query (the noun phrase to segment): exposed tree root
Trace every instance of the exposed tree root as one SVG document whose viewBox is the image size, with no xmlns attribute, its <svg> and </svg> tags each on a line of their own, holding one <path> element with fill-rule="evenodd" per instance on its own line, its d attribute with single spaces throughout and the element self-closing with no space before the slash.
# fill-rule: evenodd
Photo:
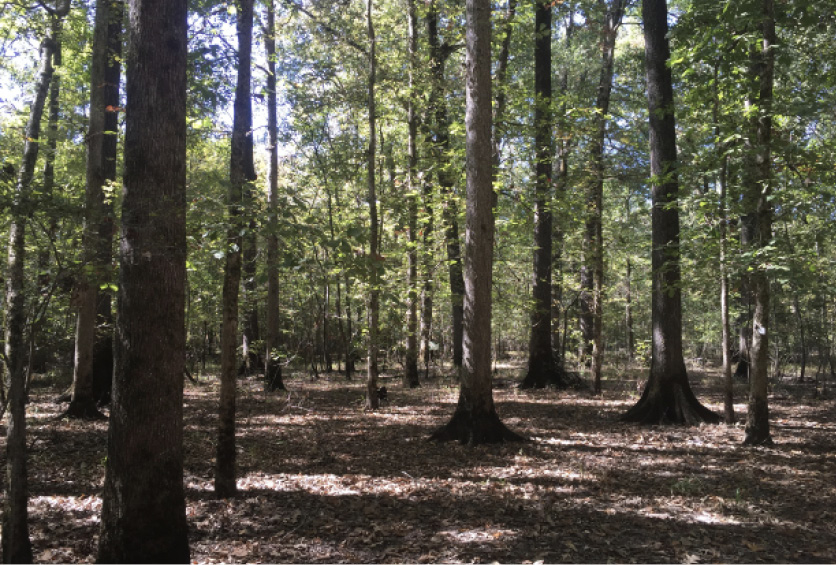
<svg viewBox="0 0 836 565">
<path fill-rule="evenodd" d="M 528 441 L 524 437 L 512 431 L 502 423 L 495 411 L 487 413 L 475 413 L 458 406 L 450 422 L 437 430 L 430 436 L 429 440 L 438 442 L 455 441 L 466 445 L 493 444 L 507 442 L 517 442 Z"/>
<path fill-rule="evenodd" d="M 691 390 L 686 380 L 685 384 L 674 382 L 659 383 L 656 387 L 647 386 L 640 400 L 619 419 L 625 422 L 631 422 L 649 425 L 666 425 L 670 424 L 689 425 L 697 425 L 701 423 L 720 423 L 721 417 L 701 404 Z"/>
<path fill-rule="evenodd" d="M 87 400 L 71 400 L 69 405 L 66 411 L 59 415 L 56 419 L 63 419 L 65 418 L 92 421 L 108 420 L 106 416 L 98 410 L 95 400 L 91 399 Z"/>
</svg>

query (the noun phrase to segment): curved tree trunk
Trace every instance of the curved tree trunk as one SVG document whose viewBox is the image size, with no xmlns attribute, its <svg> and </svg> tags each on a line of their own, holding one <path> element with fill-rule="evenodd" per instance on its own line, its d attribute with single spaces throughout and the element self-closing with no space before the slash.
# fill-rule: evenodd
<svg viewBox="0 0 836 565">
<path fill-rule="evenodd" d="M 245 192 L 249 183 L 255 180 L 253 157 L 251 91 L 251 63 L 253 0 L 238 0 L 237 24 L 238 46 L 238 72 L 234 106 L 233 129 L 231 142 L 229 191 L 227 204 L 230 218 L 227 240 L 226 259 L 223 289 L 223 314 L 221 344 L 221 380 L 218 439 L 214 486 L 216 496 L 223 498 L 234 496 L 237 491 L 236 422 L 235 423 L 237 390 L 236 383 L 236 359 L 240 281 L 242 268 L 242 229 L 245 225 L 242 213 Z"/>
<path fill-rule="evenodd" d="M 667 9 L 665 0 L 642 0 L 650 127 L 650 144 L 652 196 L 652 353 L 650 376 L 639 402 L 623 415 L 622 420 L 652 424 L 718 422 L 720 418 L 701 404 L 691 390 L 683 356 L 682 342 L 680 254 L 679 248 L 678 183 L 676 172 L 676 141 L 671 70 L 667 65 L 670 54 L 667 37 Z"/>
<path fill-rule="evenodd" d="M 185 311 L 186 297 L 186 135 L 187 0 L 130 0 L 129 18 L 130 50 L 127 60 L 127 102 L 118 303 L 114 381 L 98 558 L 98 562 L 190 562 L 183 477 L 183 381 L 186 347 Z"/>
<path fill-rule="evenodd" d="M 432 434 L 431 439 L 442 441 L 455 440 L 469 445 L 518 440 L 523 438 L 505 427 L 496 413 L 492 395 L 491 366 L 491 304 L 494 227 L 492 179 L 493 178 L 490 14 L 491 5 L 489 0 L 467 0 L 466 9 L 467 76 L 466 81 L 466 163 L 467 185 L 464 326 L 464 351 L 459 400 L 450 422 Z"/>
<path fill-rule="evenodd" d="M 267 0 L 267 28 L 265 32 L 265 44 L 268 68 L 267 79 L 268 105 L 268 130 L 270 149 L 268 208 L 267 260 L 267 277 L 268 281 L 267 298 L 265 365 L 265 381 L 267 391 L 284 390 L 279 354 L 280 324 L 279 316 L 278 229 L 277 215 L 278 211 L 278 141 L 277 108 L 275 20 L 275 0 Z"/>
</svg>

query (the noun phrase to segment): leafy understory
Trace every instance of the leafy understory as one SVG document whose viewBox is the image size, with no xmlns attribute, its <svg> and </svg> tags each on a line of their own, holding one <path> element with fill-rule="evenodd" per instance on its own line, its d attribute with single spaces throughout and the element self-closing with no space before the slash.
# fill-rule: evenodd
<svg viewBox="0 0 836 565">
<path fill-rule="evenodd" d="M 531 438 L 527 443 L 473 448 L 425 441 L 429 434 L 450 416 L 457 393 L 449 384 L 426 382 L 417 390 L 402 389 L 397 379 L 386 383 L 390 398 L 377 413 L 363 412 L 363 384 L 293 375 L 286 381 L 291 392 L 268 397 L 255 379 L 238 381 L 242 394 L 239 415 L 239 497 L 217 501 L 211 492 L 217 405 L 217 383 L 212 377 L 187 386 L 185 420 L 187 511 L 193 560 L 197 562 L 709 562 L 836 562 L 836 432 L 833 400 L 774 393 L 771 399 L 775 448 L 741 448 L 742 428 L 721 426 L 679 427 L 638 427 L 616 420 L 634 401 L 634 386 L 607 380 L 603 399 L 579 392 L 495 390 L 499 414 L 510 428 Z M 35 559 L 39 562 L 94 561 L 106 445 L 106 423 L 54 420 L 61 408 L 51 403 L 53 388 L 34 388 L 29 406 L 31 458 L 31 524 Z M 697 384 L 701 397 L 719 412 L 721 400 L 719 378 L 710 372 Z"/>
</svg>

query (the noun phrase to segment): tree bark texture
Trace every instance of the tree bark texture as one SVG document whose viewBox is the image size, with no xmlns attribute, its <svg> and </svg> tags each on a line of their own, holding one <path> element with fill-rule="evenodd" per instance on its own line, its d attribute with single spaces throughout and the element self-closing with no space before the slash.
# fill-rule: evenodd
<svg viewBox="0 0 836 565">
<path fill-rule="evenodd" d="M 278 141 L 276 66 L 276 45 L 275 4 L 274 0 L 267 0 L 267 27 L 264 40 L 267 56 L 268 129 L 270 157 L 269 171 L 268 216 L 269 220 L 267 238 L 267 300 L 265 364 L 265 386 L 268 391 L 285 390 L 279 356 L 280 334 L 279 303 L 279 275 L 278 264 L 279 258 L 278 235 Z"/>
<path fill-rule="evenodd" d="M 419 182 L 417 169 L 418 161 L 417 143 L 418 119 L 416 109 L 417 94 L 415 90 L 415 74 L 417 70 L 418 35 L 418 21 L 415 4 L 415 0 L 408 0 L 407 8 L 408 22 L 409 84 L 409 96 L 407 112 L 408 128 L 407 184 L 408 196 L 408 274 L 407 329 L 407 340 L 404 385 L 411 389 L 420 386 L 418 371 L 418 250 L 418 217 Z"/>
<path fill-rule="evenodd" d="M 368 59 L 369 70 L 368 81 L 368 113 L 369 141 L 367 157 L 367 199 L 370 217 L 370 231 L 369 238 L 370 250 L 368 263 L 369 275 L 369 285 L 367 361 L 367 387 L 365 404 L 366 410 L 376 410 L 379 405 L 379 399 L 377 394 L 378 366 L 379 293 L 379 282 L 380 256 L 378 246 L 378 221 L 375 170 L 376 152 L 376 107 L 375 98 L 376 76 L 376 42 L 373 21 L 373 0 L 366 0 L 367 35 L 369 44 Z"/>
<path fill-rule="evenodd" d="M 494 227 L 492 180 L 493 176 L 492 139 L 491 49 L 490 24 L 491 4 L 489 0 L 466 0 L 466 162 L 467 190 L 465 256 L 464 348 L 459 400 L 452 419 L 432 435 L 432 439 L 440 441 L 456 440 L 470 445 L 523 439 L 505 427 L 496 413 L 492 393 L 491 366 L 491 304 Z"/>
<path fill-rule="evenodd" d="M 537 4 L 535 16 L 535 105 L 534 109 L 535 153 L 535 211 L 533 281 L 533 301 L 529 345 L 528 371 L 521 384 L 522 388 L 543 387 L 550 384 L 559 385 L 562 380 L 555 367 L 551 341 L 552 321 L 552 260 L 553 226 L 551 209 L 553 165 L 552 118 L 551 104 L 552 96 L 552 57 L 551 53 L 552 33 L 552 1 L 545 1 Z"/>
<path fill-rule="evenodd" d="M 623 420 L 652 424 L 718 422 L 720 418 L 701 404 L 691 390 L 683 356 L 679 234 L 677 161 L 673 95 L 671 71 L 667 64 L 670 54 L 667 37 L 667 8 L 665 0 L 642 0 L 642 13 L 644 22 L 645 52 L 650 129 L 650 144 L 652 199 L 652 351 L 650 376 L 639 402 L 623 416 Z"/>
<path fill-rule="evenodd" d="M 112 205 L 105 201 L 104 184 L 116 179 L 117 142 L 119 91 L 123 3 L 110 0 L 97 0 L 91 66 L 90 114 L 87 147 L 85 202 L 85 222 L 82 245 L 85 264 L 78 297 L 79 309 L 76 328 L 75 359 L 72 399 L 67 412 L 69 416 L 85 418 L 101 416 L 96 407 L 98 401 L 109 400 L 111 391 L 113 359 L 111 300 L 110 291 L 101 287 L 111 282 L 112 240 L 114 225 Z"/>
<path fill-rule="evenodd" d="M 247 223 L 242 214 L 244 210 L 244 194 L 255 177 L 253 157 L 251 90 L 251 59 L 253 12 L 253 0 L 238 0 L 237 23 L 238 49 L 238 71 L 234 105 L 233 128 L 231 143 L 229 192 L 227 202 L 230 225 L 227 236 L 227 247 L 223 289 L 223 314 L 221 344 L 221 377 L 218 438 L 215 473 L 215 494 L 222 498 L 234 496 L 237 491 L 236 423 L 237 369 L 236 362 L 239 301 L 239 290 L 241 279 L 243 238 L 241 234 Z"/>
<path fill-rule="evenodd" d="M 183 481 L 183 383 L 186 343 L 185 319 L 186 247 L 186 116 L 187 0 L 129 0 L 130 51 L 127 60 L 127 103 L 117 328 L 116 332 L 114 382 L 98 558 L 98 562 L 190 562 Z"/>
<path fill-rule="evenodd" d="M 754 178 L 747 188 L 746 202 L 754 206 L 755 236 L 752 244 L 756 251 L 761 251 L 771 244 L 772 236 L 771 171 L 772 107 L 775 58 L 774 50 L 777 43 L 774 10 L 774 0 L 762 0 L 762 48 L 757 61 L 757 74 L 759 82 L 757 122 L 755 130 L 756 144 L 752 151 Z M 750 390 L 744 444 L 749 445 L 771 445 L 773 441 L 770 432 L 768 402 L 768 355 L 770 319 L 769 315 L 770 295 L 769 279 L 764 264 L 755 265 L 750 278 L 753 288 L 754 306 L 752 340 L 750 348 Z M 757 259 L 765 264 L 762 252 Z"/>
</svg>

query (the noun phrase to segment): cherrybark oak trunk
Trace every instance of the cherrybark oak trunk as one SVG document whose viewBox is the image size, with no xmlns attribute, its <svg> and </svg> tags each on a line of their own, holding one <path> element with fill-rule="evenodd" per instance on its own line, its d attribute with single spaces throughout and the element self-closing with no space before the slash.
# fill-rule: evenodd
<svg viewBox="0 0 836 565">
<path fill-rule="evenodd" d="M 239 290 L 242 267 L 242 232 L 246 222 L 242 215 L 244 203 L 244 193 L 255 178 L 253 155 L 251 89 L 251 62 L 253 7 L 253 0 L 237 0 L 238 71 L 234 105 L 233 128 L 231 141 L 229 190 L 227 203 L 230 223 L 228 232 L 223 291 L 223 314 L 221 344 L 221 377 L 218 438 L 215 473 L 215 494 L 222 498 L 234 496 L 237 491 L 236 483 L 237 471 L 236 442 L 236 355 L 238 326 Z"/>
<path fill-rule="evenodd" d="M 417 232 L 418 200 L 419 195 L 417 166 L 418 162 L 417 145 L 418 120 L 416 108 L 415 74 L 417 70 L 418 34 L 418 21 L 415 4 L 415 0 L 408 0 L 407 8 L 408 22 L 409 86 L 409 95 L 407 111 L 408 131 L 407 202 L 408 210 L 408 274 L 407 329 L 407 340 L 404 385 L 410 389 L 420 386 L 418 371 L 418 314 L 417 310 L 418 296 L 418 236 Z"/>
<path fill-rule="evenodd" d="M 274 0 L 267 0 L 267 27 L 264 38 L 267 57 L 268 129 L 270 158 L 269 171 L 267 254 L 267 295 L 265 369 L 265 386 L 268 391 L 285 390 L 282 376 L 279 352 L 280 327 L 279 310 L 279 275 L 278 264 L 279 258 L 278 235 L 278 144 L 276 65 L 276 45 L 275 4 Z"/>
<path fill-rule="evenodd" d="M 677 160 L 673 94 L 671 71 L 667 64 L 670 54 L 667 37 L 667 11 L 666 0 L 642 0 L 649 117 L 652 198 L 652 352 L 650 376 L 640 400 L 622 416 L 622 420 L 650 424 L 697 424 L 701 422 L 718 423 L 719 417 L 700 403 L 691 390 L 684 361 L 682 343 L 682 322 L 679 235 Z"/>
<path fill-rule="evenodd" d="M 186 295 L 186 120 L 187 0 L 130 0 L 128 27 L 131 47 L 127 59 L 125 150 L 114 380 L 98 558 L 98 562 L 190 562 L 183 479 L 183 381 L 186 347 L 185 313 Z"/>
<path fill-rule="evenodd" d="M 747 188 L 746 202 L 752 206 L 755 226 L 752 244 L 756 257 L 761 257 L 772 240 L 771 166 L 772 108 L 775 56 L 774 52 L 777 42 L 774 11 L 774 0 L 762 0 L 762 48 L 756 59 L 757 76 L 759 81 L 757 121 L 755 128 L 756 145 L 751 152 L 753 177 Z M 770 295 L 769 279 L 764 264 L 755 265 L 750 277 L 753 290 L 754 304 L 752 340 L 750 347 L 750 391 L 744 441 L 744 445 L 771 445 L 773 441 L 770 432 L 768 402 L 768 353 L 770 319 L 769 315 Z"/>
<path fill-rule="evenodd" d="M 467 189 L 465 257 L 464 348 L 458 404 L 450 422 L 432 434 L 431 439 L 439 441 L 455 440 L 468 445 L 522 440 L 521 436 L 509 430 L 499 419 L 493 402 L 491 372 L 491 304 L 494 227 L 492 179 L 493 175 L 492 137 L 491 53 L 490 22 L 491 4 L 489 0 L 466 0 L 466 161 Z"/>
<path fill-rule="evenodd" d="M 370 232 L 369 237 L 370 251 L 368 263 L 370 288 L 368 301 L 367 386 L 365 405 L 366 410 L 375 410 L 380 406 L 377 391 L 378 369 L 379 286 L 380 259 L 378 245 L 378 221 L 375 171 L 376 149 L 376 110 L 375 97 L 376 75 L 376 42 L 372 16 L 373 8 L 373 0 L 366 0 L 366 12 L 367 34 L 369 44 L 368 59 L 369 70 L 368 81 L 368 112 L 369 142 L 367 156 L 367 199 L 370 217 Z"/>
<path fill-rule="evenodd" d="M 529 345 L 528 370 L 520 388 L 531 388 L 562 384 L 560 376 L 556 371 L 551 341 L 552 321 L 552 260 L 553 226 L 551 209 L 553 165 L 552 118 L 551 104 L 552 98 L 552 58 L 551 54 L 552 32 L 552 1 L 546 0 L 537 4 L 535 16 L 535 105 L 534 109 L 535 153 L 535 220 L 534 237 L 535 243 L 533 277 L 533 301 Z"/>
<path fill-rule="evenodd" d="M 104 185 L 116 179 L 118 112 L 123 9 L 123 3 L 110 0 L 97 0 L 91 66 L 90 114 L 87 147 L 85 202 L 85 226 L 83 234 L 83 253 L 86 266 L 79 288 L 78 300 L 79 308 L 76 328 L 75 361 L 72 396 L 67 415 L 72 417 L 91 418 L 103 417 L 96 408 L 97 403 L 109 400 L 111 392 L 113 359 L 111 296 L 106 286 L 111 280 L 112 242 L 114 225 L 112 205 L 105 200 Z"/>
</svg>

